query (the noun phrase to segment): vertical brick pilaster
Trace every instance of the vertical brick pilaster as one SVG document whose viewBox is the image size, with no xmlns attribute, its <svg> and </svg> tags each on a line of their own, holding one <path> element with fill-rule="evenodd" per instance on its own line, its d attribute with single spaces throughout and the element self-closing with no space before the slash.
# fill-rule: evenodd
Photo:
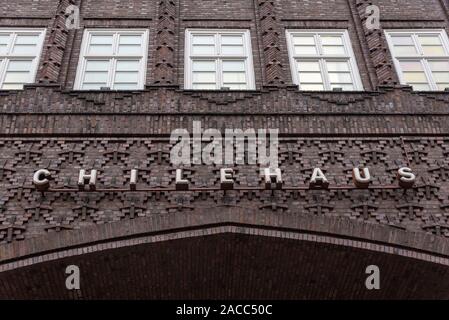
<svg viewBox="0 0 449 320">
<path fill-rule="evenodd" d="M 166 85 L 175 84 L 175 45 L 176 39 L 175 35 L 176 21 L 176 4 L 174 0 L 160 0 L 158 4 L 158 18 L 157 31 L 155 61 L 155 69 L 154 84 L 162 84 Z"/>
<path fill-rule="evenodd" d="M 76 4 L 76 0 L 60 0 L 54 17 L 48 29 L 49 34 L 47 40 L 42 61 L 42 67 L 39 71 L 38 76 L 38 83 L 58 83 L 64 52 L 68 38 L 68 31 L 66 25 L 66 10 L 68 6 Z"/>
<path fill-rule="evenodd" d="M 384 36 L 382 27 L 376 30 L 371 30 L 366 27 L 366 23 L 368 16 L 366 13 L 366 8 L 374 3 L 368 0 L 356 0 L 356 7 L 362 23 L 364 33 L 367 43 L 372 61 L 377 77 L 378 85 L 388 85 L 393 86 L 399 83 L 399 80 L 394 70 L 393 61 L 388 48 L 388 45 Z"/>
<path fill-rule="evenodd" d="M 280 35 L 281 29 L 276 16 L 276 9 L 274 0 L 257 0 L 258 10 L 262 40 L 265 77 L 266 84 L 271 85 L 283 85 L 285 82 L 283 66 L 281 60 Z"/>
</svg>

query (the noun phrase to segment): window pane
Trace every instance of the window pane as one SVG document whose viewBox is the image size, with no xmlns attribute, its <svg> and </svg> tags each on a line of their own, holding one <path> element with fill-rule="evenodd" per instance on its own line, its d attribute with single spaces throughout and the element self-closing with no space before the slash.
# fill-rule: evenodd
<svg viewBox="0 0 449 320">
<path fill-rule="evenodd" d="M 102 83 L 105 85 L 106 85 L 108 78 L 108 72 L 94 72 L 90 71 L 85 73 L 84 82 L 87 83 Z"/>
<path fill-rule="evenodd" d="M 11 35 L 2 33 L 1 35 L 0 33 L 0 45 L 7 45 L 9 42 L 11 38 Z"/>
<path fill-rule="evenodd" d="M 140 35 L 120 35 L 119 44 L 121 45 L 125 45 L 130 44 L 142 46 L 142 36 Z"/>
<path fill-rule="evenodd" d="M 308 45 L 315 46 L 315 40 L 313 36 L 295 36 L 294 38 L 293 36 L 293 41 L 294 45 Z"/>
<path fill-rule="evenodd" d="M 449 83 L 449 72 L 433 72 L 433 74 L 434 78 L 437 83 Z"/>
<path fill-rule="evenodd" d="M 345 53 L 344 47 L 342 46 L 323 46 L 323 54 L 330 55 L 344 55 Z"/>
<path fill-rule="evenodd" d="M 107 71 L 109 68 L 109 60 L 88 60 L 86 63 L 86 71 Z"/>
<path fill-rule="evenodd" d="M 441 55 L 445 55 L 445 52 L 443 47 L 441 46 L 422 46 L 424 55 L 434 56 Z"/>
<path fill-rule="evenodd" d="M 215 71 L 216 65 L 215 61 L 213 60 L 209 60 L 211 61 L 193 61 L 192 65 L 193 71 Z"/>
<path fill-rule="evenodd" d="M 119 71 L 138 71 L 140 67 L 140 61 L 138 60 L 118 60 L 116 64 L 116 70 Z"/>
<path fill-rule="evenodd" d="M 193 44 L 196 45 L 215 45 L 215 37 L 212 35 L 196 35 L 194 36 L 193 37 Z"/>
<path fill-rule="evenodd" d="M 244 61 L 223 61 L 223 71 L 245 71 L 245 65 Z"/>
<path fill-rule="evenodd" d="M 115 77 L 115 82 L 118 83 L 138 83 L 138 79 L 139 73 L 137 72 L 133 72 L 117 71 Z"/>
<path fill-rule="evenodd" d="M 432 71 L 444 71 L 449 73 L 449 60 L 445 61 L 429 61 L 429 64 Z"/>
<path fill-rule="evenodd" d="M 244 50 L 243 46 L 229 45 L 222 45 L 221 52 L 221 54 L 226 55 L 244 55 Z"/>
<path fill-rule="evenodd" d="M 91 42 L 88 50 L 89 54 L 100 55 L 112 55 L 112 50 L 113 36 L 111 35 L 92 35 L 91 38 Z"/>
<path fill-rule="evenodd" d="M 329 79 L 331 83 L 347 83 L 345 84 L 351 83 L 352 85 L 352 79 L 350 73 L 329 73 Z"/>
<path fill-rule="evenodd" d="M 416 50 L 415 46 L 395 46 L 394 49 L 395 54 L 400 55 L 413 55 L 417 54 L 417 50 Z"/>
<path fill-rule="evenodd" d="M 427 79 L 424 72 L 404 72 L 404 78 L 407 83 L 427 83 Z"/>
<path fill-rule="evenodd" d="M 414 71 L 422 71 L 423 69 L 423 67 L 420 61 L 401 61 L 400 64 L 401 68 L 403 72 Z"/>
<path fill-rule="evenodd" d="M 97 44 L 104 45 L 112 45 L 113 41 L 113 36 L 111 35 L 92 35 L 91 38 L 91 45 L 99 45 Z"/>
<path fill-rule="evenodd" d="M 96 55 L 112 55 L 112 45 L 91 45 L 89 49 L 89 54 Z"/>
<path fill-rule="evenodd" d="M 33 56 L 37 55 L 36 49 L 36 45 L 16 45 L 18 44 L 14 45 L 12 52 L 12 54 L 23 55 L 29 55 Z"/>
<path fill-rule="evenodd" d="M 8 71 L 5 78 L 4 83 L 28 83 L 30 79 L 29 80 L 30 75 L 29 72 L 24 72 Z"/>
<path fill-rule="evenodd" d="M 216 81 L 216 76 L 215 72 L 194 72 L 193 75 L 193 82 L 198 83 L 215 83 Z"/>
<path fill-rule="evenodd" d="M 327 68 L 329 72 L 338 72 L 342 71 L 344 72 L 348 72 L 350 71 L 348 62 L 329 61 L 326 61 Z"/>
<path fill-rule="evenodd" d="M 442 90 L 443 91 L 447 88 L 449 88 L 449 82 L 447 83 L 439 83 L 438 86 L 438 90 Z"/>
<path fill-rule="evenodd" d="M 215 55 L 215 45 L 193 45 L 193 55 Z"/>
<path fill-rule="evenodd" d="M 296 46 L 294 47 L 295 51 L 295 54 L 300 55 L 306 55 L 317 54 L 318 52 L 315 46 Z"/>
<path fill-rule="evenodd" d="M 138 35 L 120 35 L 119 42 L 118 54 L 123 55 L 140 55 L 142 52 L 142 36 Z"/>
<path fill-rule="evenodd" d="M 246 83 L 246 74 L 243 72 L 224 72 L 223 75 L 223 82 L 226 83 Z"/>
<path fill-rule="evenodd" d="M 221 41 L 222 45 L 238 45 L 243 46 L 243 37 L 238 35 L 224 35 L 221 37 Z"/>
<path fill-rule="evenodd" d="M 414 46 L 414 43 L 412 37 L 407 35 L 403 35 L 405 36 L 393 36 L 391 37 L 392 41 L 395 46 Z"/>
<path fill-rule="evenodd" d="M 440 46 L 442 45 L 440 39 L 438 35 L 419 35 L 418 38 L 421 45 L 435 45 Z"/>
<path fill-rule="evenodd" d="M 420 84 L 413 84 L 412 86 L 414 90 L 421 91 L 429 91 L 430 89 L 429 85 L 424 83 Z"/>
<path fill-rule="evenodd" d="M 16 38 L 15 44 L 18 45 L 36 45 L 38 40 L 38 36 L 36 35 L 18 35 Z"/>
<path fill-rule="evenodd" d="M 324 90 L 324 86 L 321 84 L 301 84 L 300 86 L 301 90 L 318 91 L 322 91 Z"/>
<path fill-rule="evenodd" d="M 320 36 L 322 45 L 332 45 L 343 46 L 343 41 L 341 37 L 342 36 Z"/>
<path fill-rule="evenodd" d="M 142 53 L 142 49 L 141 45 L 128 45 L 120 44 L 118 50 L 118 54 L 121 55 L 141 55 Z"/>
<path fill-rule="evenodd" d="M 10 60 L 8 67 L 8 71 L 19 71 L 30 72 L 31 70 L 32 60 L 15 60 L 17 61 L 12 60 L 11 62 Z"/>
<path fill-rule="evenodd" d="M 320 66 L 318 61 L 297 61 L 298 70 L 301 72 L 318 71 L 320 71 Z"/>
<path fill-rule="evenodd" d="M 1 44 L 0 42 L 0 55 L 5 55 L 7 52 L 7 45 L 5 44 Z"/>
<path fill-rule="evenodd" d="M 300 72 L 299 75 L 299 79 L 301 83 L 323 83 L 321 73 L 314 73 L 310 72 L 304 73 L 305 72 Z"/>
<path fill-rule="evenodd" d="M 2 87 L 3 90 L 22 90 L 23 88 L 23 84 L 19 84 L 15 83 L 17 84 L 11 83 L 12 84 L 4 83 Z"/>
<path fill-rule="evenodd" d="M 137 83 L 115 83 L 113 87 L 114 90 L 135 90 L 139 89 Z"/>
</svg>

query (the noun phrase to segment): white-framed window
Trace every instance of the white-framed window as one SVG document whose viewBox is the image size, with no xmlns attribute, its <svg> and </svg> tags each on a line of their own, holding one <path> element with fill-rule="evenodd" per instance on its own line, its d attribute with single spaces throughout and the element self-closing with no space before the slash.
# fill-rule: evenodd
<svg viewBox="0 0 449 320">
<path fill-rule="evenodd" d="M 83 39 L 75 84 L 75 90 L 100 90 L 103 88 L 108 88 L 112 90 L 144 90 L 146 72 L 148 48 L 148 30 L 140 29 L 123 29 L 119 30 L 103 29 L 86 29 L 84 35 Z"/>
<path fill-rule="evenodd" d="M 23 89 L 24 84 L 34 83 L 42 51 L 45 34 L 45 29 L 20 29 L 0 28 L 0 89 L 5 90 L 19 90 Z"/>
<path fill-rule="evenodd" d="M 363 86 L 360 77 L 356 61 L 347 30 L 287 30 L 286 33 L 293 82 L 299 86 L 300 90 L 323 91 L 327 91 L 338 89 L 349 91 L 359 91 L 363 90 Z"/>
<path fill-rule="evenodd" d="M 254 71 L 253 65 L 250 34 L 249 30 L 199 30 L 187 29 L 186 34 L 185 67 L 185 89 L 212 90 L 218 90 L 228 88 L 231 90 L 251 90 L 255 89 Z"/>
<path fill-rule="evenodd" d="M 385 33 L 394 62 L 401 84 L 410 85 L 417 91 L 439 91 L 449 87 L 449 43 L 447 33 L 443 30 L 386 30 Z"/>
</svg>

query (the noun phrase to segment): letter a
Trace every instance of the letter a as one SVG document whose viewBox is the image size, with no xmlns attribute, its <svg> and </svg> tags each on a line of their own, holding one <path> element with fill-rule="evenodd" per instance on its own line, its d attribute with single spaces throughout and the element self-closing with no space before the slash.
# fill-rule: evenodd
<svg viewBox="0 0 449 320">
<path fill-rule="evenodd" d="M 371 265 L 366 268 L 366 274 L 370 274 L 366 280 L 365 285 L 368 290 L 380 290 L 380 270 L 378 266 L 374 265 Z"/>
<path fill-rule="evenodd" d="M 80 288 L 80 271 L 78 266 L 74 265 L 71 265 L 66 268 L 65 273 L 70 275 L 66 278 L 65 286 L 66 285 L 67 290 L 79 290 Z"/>
</svg>

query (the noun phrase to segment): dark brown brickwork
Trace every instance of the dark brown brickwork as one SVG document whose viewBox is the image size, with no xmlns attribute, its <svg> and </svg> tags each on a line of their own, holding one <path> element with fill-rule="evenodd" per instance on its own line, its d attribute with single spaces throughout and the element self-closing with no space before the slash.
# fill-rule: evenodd
<svg viewBox="0 0 449 320">
<path fill-rule="evenodd" d="M 261 245 L 260 261 L 283 261 L 292 254 L 282 251 L 275 257 L 269 254 L 285 246 L 297 247 L 296 255 L 309 254 L 311 261 L 318 261 L 333 251 L 354 255 L 354 265 L 347 269 L 356 270 L 366 261 L 377 258 L 395 275 L 427 269 L 428 278 L 416 286 L 414 292 L 407 292 L 407 285 L 418 279 L 409 276 L 401 286 L 391 281 L 391 289 L 380 296 L 363 295 L 356 287 L 327 296 L 322 292 L 300 294 L 280 279 L 288 298 L 332 297 L 397 298 L 448 297 L 444 281 L 433 294 L 426 290 L 434 287 L 438 274 L 447 279 L 449 224 L 449 92 L 413 92 L 410 87 L 399 85 L 384 33 L 386 29 L 449 29 L 449 2 L 445 0 L 328 0 L 129 0 L 0 0 L 0 27 L 46 27 L 47 32 L 36 81 L 19 92 L 0 92 L 0 272 L 0 296 L 28 297 L 21 291 L 26 285 L 14 286 L 14 279 L 23 277 L 20 271 L 24 263 L 32 265 L 23 272 L 34 273 L 35 264 L 45 261 L 45 275 L 33 278 L 34 284 L 60 277 L 54 274 L 60 259 L 67 257 L 65 263 L 79 254 L 88 268 L 112 253 L 119 256 L 124 254 L 113 249 L 125 238 L 150 231 L 133 229 L 127 234 L 128 224 L 151 219 L 151 224 L 158 225 L 159 217 L 166 217 L 166 230 L 153 230 L 164 244 L 138 248 L 134 242 L 130 260 L 154 250 L 173 250 L 173 256 L 186 245 L 168 241 L 184 217 L 205 221 L 209 213 L 218 220 L 208 220 L 210 225 L 193 224 L 194 231 L 185 230 L 176 237 L 198 237 L 188 243 L 191 247 L 210 249 L 203 237 L 219 246 L 236 247 L 243 254 Z M 112 190 L 95 193 L 36 192 L 31 184 L 32 173 L 39 168 L 49 168 L 54 175 L 53 187 L 70 188 L 76 185 L 77 172 L 80 168 L 100 170 L 99 188 L 126 189 L 129 170 L 137 165 L 142 169 L 139 187 L 173 188 L 175 168 L 168 161 L 170 132 L 178 128 L 192 129 L 193 120 L 201 120 L 204 128 L 279 128 L 281 136 L 280 154 L 287 187 L 306 187 L 313 166 L 319 166 L 328 174 L 332 185 L 349 186 L 352 166 L 369 166 L 375 178 L 373 190 L 308 190 L 294 191 L 170 192 L 130 193 Z M 145 90 L 132 92 L 82 92 L 73 90 L 84 28 L 149 28 L 149 47 Z M 183 90 L 185 32 L 187 28 L 250 29 L 256 90 L 211 92 Z M 285 33 L 285 29 L 348 29 L 365 92 L 301 92 L 292 84 Z M 204 166 L 195 166 L 187 177 L 195 187 L 216 187 L 219 183 L 217 170 Z M 416 188 L 406 191 L 381 187 L 396 185 L 395 172 L 401 165 L 410 166 L 420 176 Z M 237 224 L 252 225 L 254 221 L 245 221 L 249 213 L 262 216 L 254 238 L 235 234 L 246 234 L 240 229 L 208 231 L 217 224 L 232 228 Z M 236 166 L 239 186 L 261 186 L 257 167 Z M 81 30 L 66 30 L 65 10 L 71 3 L 81 7 Z M 272 297 L 261 291 L 253 296 L 246 291 L 236 291 L 234 295 L 202 288 L 191 298 L 207 298 L 207 292 L 219 297 Z M 366 29 L 366 6 L 376 4 L 381 10 L 381 30 Z M 326 228 L 310 232 L 315 238 L 297 238 L 285 231 L 287 220 L 297 224 L 295 233 L 301 233 L 303 224 Z M 120 298 L 120 293 L 101 291 L 82 294 L 87 298 L 98 297 L 99 292 Z M 177 297 L 159 289 L 154 295 L 142 293 L 141 297 Z M 332 244 L 323 245 L 315 236 L 327 233 Z M 329 220 L 349 224 L 337 231 Z M 240 210 L 238 214 L 224 214 L 221 208 Z M 98 252 L 84 258 L 82 254 L 85 248 Z M 66 297 L 64 293 L 53 291 L 47 297 Z M 105 248 L 91 248 L 96 241 L 104 242 Z M 193 265 L 202 269 L 200 261 L 184 259 Z M 294 278 L 301 282 L 309 276 L 307 272 Z M 353 234 L 355 225 L 366 233 Z M 168 281 L 166 275 L 160 275 L 160 284 Z M 82 252 L 70 253 L 65 246 Z M 211 253 L 217 264 L 224 262 Z M 47 251 L 54 259 L 44 260 Z M 45 247 L 54 240 L 54 248 Z M 382 249 L 372 250 L 374 243 Z"/>
</svg>

